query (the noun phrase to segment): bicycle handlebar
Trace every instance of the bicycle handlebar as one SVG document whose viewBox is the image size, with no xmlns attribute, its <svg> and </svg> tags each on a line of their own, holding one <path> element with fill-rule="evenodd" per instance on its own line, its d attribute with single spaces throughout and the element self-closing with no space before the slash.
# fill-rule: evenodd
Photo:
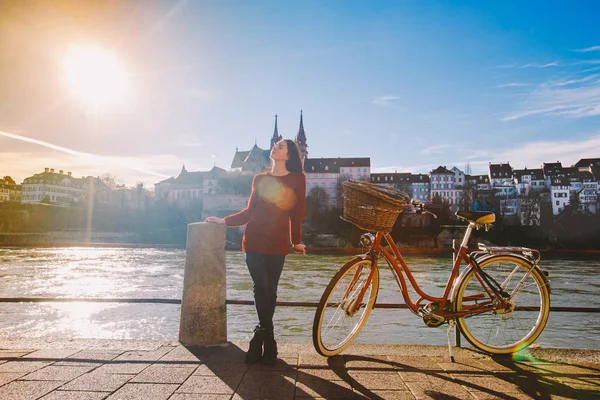
<svg viewBox="0 0 600 400">
<path fill-rule="evenodd" d="M 408 206 L 408 211 L 418 214 L 429 214 L 436 218 L 438 216 L 434 213 L 441 211 L 442 208 L 441 205 L 430 203 L 423 203 L 417 200 L 412 200 Z"/>
</svg>

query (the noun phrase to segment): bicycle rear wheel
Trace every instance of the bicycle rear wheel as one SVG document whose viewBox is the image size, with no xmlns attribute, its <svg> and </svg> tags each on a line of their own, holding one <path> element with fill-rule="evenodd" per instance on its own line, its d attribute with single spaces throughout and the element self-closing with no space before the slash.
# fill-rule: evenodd
<svg viewBox="0 0 600 400">
<path fill-rule="evenodd" d="M 313 325 L 313 341 L 316 351 L 320 354 L 327 357 L 339 354 L 352 343 L 366 322 L 375 303 L 379 287 L 379 275 L 377 267 L 372 264 L 371 260 L 357 257 L 343 266 L 332 279 L 323 294 L 315 314 Z M 360 296 L 364 288 L 364 296 Z"/>
<path fill-rule="evenodd" d="M 490 296 L 488 286 L 481 283 L 474 267 L 468 270 L 458 283 L 454 298 L 455 310 L 458 312 L 470 310 L 474 314 L 456 319 L 462 335 L 474 346 L 491 354 L 509 354 L 514 353 L 528 346 L 538 338 L 547 323 L 550 307 L 550 301 L 548 284 L 540 270 L 521 258 L 508 255 L 498 255 L 481 262 L 480 267 L 502 287 L 511 296 L 508 307 L 499 307 L 498 302 Z M 494 307 L 493 311 L 478 313 L 478 309 Z"/>
</svg>

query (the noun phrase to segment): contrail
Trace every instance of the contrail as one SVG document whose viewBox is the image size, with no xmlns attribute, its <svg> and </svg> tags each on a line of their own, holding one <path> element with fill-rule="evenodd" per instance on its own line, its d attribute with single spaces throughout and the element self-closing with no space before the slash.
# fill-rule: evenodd
<svg viewBox="0 0 600 400">
<path fill-rule="evenodd" d="M 120 164 L 129 167 L 130 163 L 126 162 L 126 160 L 119 160 L 119 158 L 96 155 L 89 153 L 82 152 L 60 146 L 40 140 L 19 135 L 2 131 L 0 131 L 0 136 L 4 136 L 9 138 L 31 143 L 79 157 L 91 159 L 101 163 L 105 163 Z M 161 173 L 145 169 L 135 168 L 131 168 L 135 171 L 160 177 L 166 178 L 170 176 Z"/>
<path fill-rule="evenodd" d="M 36 139 L 31 138 L 23 136 L 2 131 L 0 131 L 0 135 L 14 139 L 36 144 L 73 155 L 84 157 L 99 157 L 92 154 L 88 153 L 81 152 L 56 145 Z"/>
</svg>

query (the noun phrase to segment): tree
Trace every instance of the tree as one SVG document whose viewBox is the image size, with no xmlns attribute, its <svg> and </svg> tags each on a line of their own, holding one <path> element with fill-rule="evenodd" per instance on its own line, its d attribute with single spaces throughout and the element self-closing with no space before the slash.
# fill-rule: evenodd
<svg viewBox="0 0 600 400">
<path fill-rule="evenodd" d="M 432 199 L 432 204 L 436 204 L 441 206 L 441 210 L 438 215 L 438 220 L 440 224 L 447 223 L 451 220 L 452 213 L 449 202 L 444 198 L 442 198 L 439 194 L 435 194 Z"/>
<path fill-rule="evenodd" d="M 108 187 L 112 190 L 114 190 L 117 186 L 117 178 L 116 176 L 109 173 L 104 173 L 100 178 L 101 181 Z"/>
<path fill-rule="evenodd" d="M 335 203 L 334 207 L 338 209 L 339 210 L 343 210 L 344 199 L 343 196 L 343 183 L 345 180 L 339 176 L 336 185 L 336 192 Z"/>
<path fill-rule="evenodd" d="M 218 178 L 218 182 L 224 193 L 238 195 L 249 195 L 251 191 L 253 176 L 235 172 L 231 172 L 233 173 L 228 173 Z"/>
<path fill-rule="evenodd" d="M 540 192 L 531 191 L 528 194 L 520 196 L 520 218 L 522 226 L 540 226 L 541 207 L 541 203 Z"/>
<path fill-rule="evenodd" d="M 395 189 L 404 193 L 411 197 L 413 197 L 413 196 L 410 189 L 411 189 L 411 187 L 410 183 L 406 182 L 401 182 L 403 183 L 395 182 L 392 187 Z"/>
<path fill-rule="evenodd" d="M 315 187 L 309 190 L 306 200 L 306 221 L 313 229 L 322 230 L 325 226 L 325 215 L 329 209 L 328 205 L 329 201 L 328 196 L 324 189 L 319 187 Z"/>
</svg>

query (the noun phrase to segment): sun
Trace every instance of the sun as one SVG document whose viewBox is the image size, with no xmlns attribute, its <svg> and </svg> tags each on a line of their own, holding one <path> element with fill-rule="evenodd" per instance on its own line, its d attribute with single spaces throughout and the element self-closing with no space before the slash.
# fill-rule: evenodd
<svg viewBox="0 0 600 400">
<path fill-rule="evenodd" d="M 128 95 L 130 83 L 126 72 L 116 55 L 106 50 L 91 46 L 79 46 L 69 50 L 63 60 L 63 67 L 67 82 L 73 94 L 91 106 L 98 107 L 123 103 Z"/>
</svg>

